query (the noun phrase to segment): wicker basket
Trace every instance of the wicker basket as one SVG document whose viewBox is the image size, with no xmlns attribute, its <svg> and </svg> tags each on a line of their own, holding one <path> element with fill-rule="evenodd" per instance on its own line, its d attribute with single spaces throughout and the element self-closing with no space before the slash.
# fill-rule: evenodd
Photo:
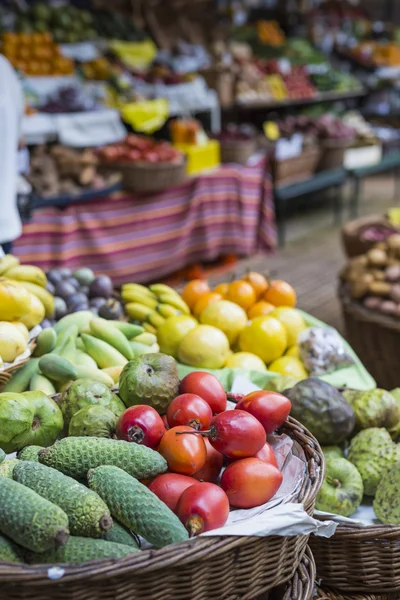
<svg viewBox="0 0 400 600">
<path fill-rule="evenodd" d="M 359 303 L 350 298 L 346 285 L 342 284 L 339 290 L 339 297 L 341 302 L 347 340 L 372 376 L 377 382 L 378 386 L 388 390 L 400 386 L 400 373 L 398 361 L 398 350 L 400 346 L 400 320 L 390 316 L 386 316 L 365 308 Z"/>
<path fill-rule="evenodd" d="M 364 254 L 376 245 L 376 241 L 363 239 L 362 234 L 367 227 L 374 226 L 380 226 L 391 233 L 398 233 L 398 229 L 391 225 L 387 219 L 381 215 L 369 215 L 346 223 L 342 229 L 342 244 L 346 254 L 349 258 Z"/>
<path fill-rule="evenodd" d="M 12 377 L 14 373 L 27 363 L 30 358 L 31 357 L 27 357 L 16 364 L 4 370 L 0 371 L 0 392 L 3 387 L 7 384 Z M 34 338 L 29 344 L 29 348 L 31 353 L 32 353 L 36 346 L 36 341 Z"/>
<path fill-rule="evenodd" d="M 318 171 L 330 170 L 339 168 L 343 166 L 345 153 L 348 148 L 352 145 L 353 140 L 342 140 L 328 139 L 321 142 L 320 146 L 321 148 L 321 155 L 318 164 Z"/>
<path fill-rule="evenodd" d="M 164 163 L 149 163 L 143 162 L 129 163 L 112 163 L 112 168 L 114 172 L 117 170 L 122 174 L 122 186 L 125 191 L 131 191 L 139 193 L 149 193 L 161 191 L 181 184 L 184 180 L 186 176 L 186 160 L 178 164 Z M 110 168 L 108 164 L 101 167 L 106 171 Z"/>
<path fill-rule="evenodd" d="M 314 558 L 308 545 L 294 576 L 291 581 L 284 585 L 271 591 L 270 595 L 267 596 L 267 600 L 310 600 L 313 596 L 315 584 L 316 570 Z"/>
<path fill-rule="evenodd" d="M 235 537 L 231 536 L 201 538 L 157 550 L 148 550 L 117 560 L 92 561 L 81 566 L 65 564 L 63 578 L 56 580 L 49 578 L 48 567 L 0 563 L 0 600 L 126 600 L 235 600 L 255 598 L 293 578 L 306 548 L 309 535 L 290 537 Z M 324 477 L 325 465 L 320 446 L 313 436 L 296 421 L 289 418 L 280 429 L 301 445 L 307 460 L 307 472 L 297 498 L 303 505 L 308 514 L 313 515 L 315 499 Z"/>
<path fill-rule="evenodd" d="M 236 164 L 246 165 L 249 159 L 255 152 L 257 147 L 256 140 L 251 139 L 251 140 L 221 141 L 220 140 L 221 156 L 221 162 L 224 163 L 238 163 Z"/>
<path fill-rule="evenodd" d="M 283 186 L 287 185 L 308 179 L 315 173 L 316 167 L 320 158 L 320 151 L 318 147 L 311 147 L 303 150 L 302 154 L 296 157 L 283 160 L 278 160 L 274 159 L 271 161 L 272 175 L 275 186 Z"/>
<path fill-rule="evenodd" d="M 344 595 L 337 590 L 325 589 L 318 587 L 315 598 L 319 600 L 400 600 L 400 595 L 396 594 L 379 594 L 379 595 L 367 593 L 365 594 L 358 593 L 352 594 L 346 594 Z"/>
</svg>

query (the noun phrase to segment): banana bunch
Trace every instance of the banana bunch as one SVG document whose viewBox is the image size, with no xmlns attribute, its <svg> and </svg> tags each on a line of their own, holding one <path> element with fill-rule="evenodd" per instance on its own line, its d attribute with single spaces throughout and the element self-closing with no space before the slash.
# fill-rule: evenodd
<svg viewBox="0 0 400 600">
<path fill-rule="evenodd" d="M 52 318 L 54 313 L 54 297 L 46 290 L 47 278 L 44 272 L 38 267 L 31 265 L 20 265 L 19 259 L 12 255 L 7 255 L 0 259 L 0 321 L 17 321 L 22 323 L 30 330 L 38 324 L 45 318 Z"/>
<path fill-rule="evenodd" d="M 190 315 L 190 309 L 177 292 L 169 286 L 162 284 L 153 284 L 148 287 L 135 283 L 129 283 L 122 286 L 122 298 L 125 304 L 125 310 L 131 320 L 141 323 L 146 331 L 151 333 L 156 334 L 158 328 L 164 323 L 167 318 L 183 314 Z"/>
<path fill-rule="evenodd" d="M 89 311 L 80 311 L 63 317 L 53 328 L 44 329 L 40 332 L 32 358 L 15 374 L 2 391 L 21 393 L 27 390 L 40 391 L 50 395 L 63 390 L 70 381 L 82 378 L 87 378 L 101 382 L 110 387 L 118 383 L 120 374 L 126 363 L 135 356 L 159 351 L 156 336 L 145 331 L 141 326 L 119 321 L 109 321 L 96 317 Z"/>
</svg>

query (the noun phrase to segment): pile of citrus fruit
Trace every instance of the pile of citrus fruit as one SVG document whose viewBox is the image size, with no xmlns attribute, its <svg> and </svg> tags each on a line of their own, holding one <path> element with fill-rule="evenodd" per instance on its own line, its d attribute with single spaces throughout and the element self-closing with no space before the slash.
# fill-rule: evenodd
<svg viewBox="0 0 400 600">
<path fill-rule="evenodd" d="M 168 318 L 157 330 L 157 338 L 161 351 L 170 354 L 183 363 L 198 368 L 216 369 L 225 367 L 264 371 L 268 370 L 300 379 L 307 377 L 307 373 L 301 360 L 297 343 L 299 334 L 308 327 L 302 315 L 296 308 L 296 293 L 291 285 L 281 280 L 268 281 L 261 273 L 249 272 L 241 279 L 235 280 L 230 283 L 222 283 L 211 289 L 207 281 L 196 279 L 189 282 L 182 291 L 181 298 L 190 309 L 191 315 L 183 314 Z"/>
</svg>

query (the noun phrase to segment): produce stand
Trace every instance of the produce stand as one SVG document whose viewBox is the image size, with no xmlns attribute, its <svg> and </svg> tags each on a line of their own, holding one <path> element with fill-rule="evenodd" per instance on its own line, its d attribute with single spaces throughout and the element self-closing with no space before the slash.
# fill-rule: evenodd
<svg viewBox="0 0 400 600">
<path fill-rule="evenodd" d="M 72 205 L 61 211 L 55 208 L 42 209 L 34 212 L 32 222 L 25 224 L 22 237 L 16 241 L 14 250 L 23 262 L 31 261 L 45 269 L 62 265 L 76 269 L 82 266 L 91 266 L 98 272 L 109 274 L 117 285 L 127 281 L 147 281 L 159 278 L 198 259 L 212 260 L 224 254 L 233 253 L 244 256 L 254 253 L 257 247 L 271 252 L 275 245 L 274 215 L 272 205 L 272 190 L 269 177 L 265 177 L 263 164 L 253 167 L 224 166 L 212 173 L 190 179 L 180 186 L 161 193 L 142 195 L 120 195 L 115 198 L 104 198 L 96 204 L 92 202 Z"/>
<path fill-rule="evenodd" d="M 92 190 L 86 191 L 76 196 L 66 195 L 56 197 L 42 198 L 35 195 L 32 198 L 30 206 L 30 210 L 35 210 L 48 207 L 56 207 L 60 208 L 70 206 L 70 205 L 85 202 L 93 202 L 99 200 L 99 198 L 105 198 L 121 190 L 121 183 L 118 176 L 116 181 L 105 188 L 97 190 Z"/>
<path fill-rule="evenodd" d="M 375 239 L 369 239 L 363 236 L 364 231 L 371 227 L 375 227 L 384 233 L 397 233 L 397 228 L 392 225 L 386 218 L 381 215 L 370 215 L 347 222 L 342 229 L 342 245 L 347 257 L 351 258 L 365 253 L 375 245 L 376 241 Z"/>
</svg>

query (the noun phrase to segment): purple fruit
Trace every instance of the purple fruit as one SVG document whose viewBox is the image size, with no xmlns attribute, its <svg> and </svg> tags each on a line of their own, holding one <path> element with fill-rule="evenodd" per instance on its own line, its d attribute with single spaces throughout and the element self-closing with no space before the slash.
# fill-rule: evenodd
<svg viewBox="0 0 400 600">
<path fill-rule="evenodd" d="M 51 281 L 47 281 L 46 288 L 46 289 L 50 294 L 54 296 L 55 292 L 55 286 Z"/>
<path fill-rule="evenodd" d="M 55 285 L 62 280 L 62 275 L 59 269 L 55 268 L 48 271 L 47 276 L 48 280 L 54 285 Z"/>
<path fill-rule="evenodd" d="M 84 293 L 88 298 L 89 292 L 89 286 L 80 286 L 78 290 L 78 291 Z"/>
<path fill-rule="evenodd" d="M 44 319 L 40 324 L 43 329 L 50 328 L 53 326 L 53 322 L 48 319 Z"/>
<path fill-rule="evenodd" d="M 78 312 L 81 311 L 85 311 L 89 309 L 89 306 L 87 301 L 85 302 L 83 302 L 74 304 L 70 307 L 69 308 L 69 312 L 72 313 Z"/>
<path fill-rule="evenodd" d="M 111 280 L 108 276 L 104 275 L 100 275 L 94 279 L 90 286 L 89 291 L 89 298 L 100 297 L 107 298 L 107 299 L 111 297 L 113 292 L 113 285 Z"/>
<path fill-rule="evenodd" d="M 56 295 L 65 299 L 67 298 L 76 292 L 75 286 L 74 288 L 69 281 L 62 281 L 58 283 L 57 283 L 55 287 L 55 291 Z"/>
<path fill-rule="evenodd" d="M 66 302 L 63 298 L 56 296 L 54 299 L 55 311 L 55 316 L 56 320 L 60 319 L 67 314 L 68 311 Z"/>
<path fill-rule="evenodd" d="M 75 289 L 76 290 L 78 291 L 80 286 L 79 282 L 73 277 L 69 277 L 66 281 L 72 285 Z"/>
<path fill-rule="evenodd" d="M 102 297 L 96 297 L 90 299 L 90 307 L 93 308 L 91 307 L 98 309 L 102 306 L 107 302 L 107 299 Z"/>
<path fill-rule="evenodd" d="M 68 308 L 70 308 L 75 305 L 85 303 L 83 304 L 88 304 L 88 300 L 86 295 L 84 293 L 80 292 L 76 292 L 66 298 L 66 300 Z"/>
<path fill-rule="evenodd" d="M 114 299 L 109 299 L 104 305 L 100 307 L 98 312 L 99 316 L 105 319 L 110 320 L 121 320 L 124 316 L 124 312 L 122 304 L 118 300 Z"/>
</svg>

